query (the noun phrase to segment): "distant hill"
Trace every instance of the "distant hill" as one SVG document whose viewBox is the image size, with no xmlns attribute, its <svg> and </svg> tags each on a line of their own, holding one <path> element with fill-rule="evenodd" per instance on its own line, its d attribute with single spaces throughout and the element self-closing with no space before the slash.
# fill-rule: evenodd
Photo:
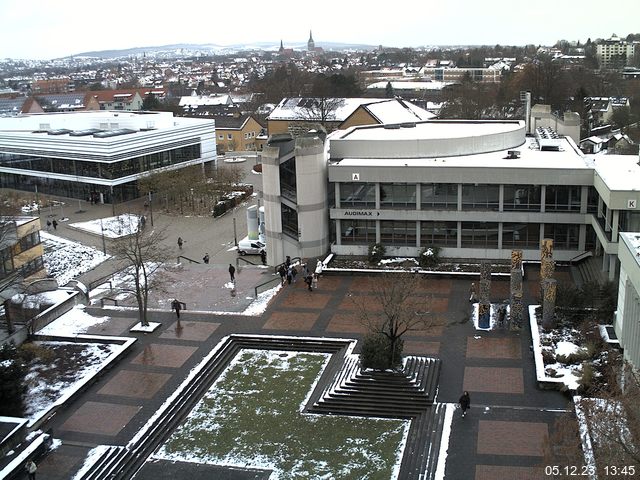
<svg viewBox="0 0 640 480">
<path fill-rule="evenodd" d="M 182 55 L 187 56 L 213 54 L 231 54 L 235 52 L 251 51 L 252 50 L 275 51 L 279 50 L 280 42 L 259 42 L 251 44 L 235 44 L 231 45 L 203 44 L 174 44 L 159 46 L 136 47 L 125 49 L 82 52 L 73 55 L 73 57 L 88 57 L 105 59 L 122 57 L 147 55 L 154 56 Z M 349 44 L 334 42 L 316 42 L 316 46 L 321 47 L 326 50 L 333 51 L 356 50 L 374 50 L 376 47 L 370 45 L 356 44 Z M 307 46 L 307 42 L 302 42 L 291 44 L 284 44 L 285 48 L 292 48 L 295 50 L 306 50 Z"/>
</svg>

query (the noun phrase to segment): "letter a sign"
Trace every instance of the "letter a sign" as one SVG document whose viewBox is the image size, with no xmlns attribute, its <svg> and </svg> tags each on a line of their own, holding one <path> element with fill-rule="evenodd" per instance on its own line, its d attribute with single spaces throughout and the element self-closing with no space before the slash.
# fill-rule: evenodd
<svg viewBox="0 0 640 480">
<path fill-rule="evenodd" d="M 352 173 L 352 181 L 360 181 L 360 177 L 359 173 Z"/>
</svg>

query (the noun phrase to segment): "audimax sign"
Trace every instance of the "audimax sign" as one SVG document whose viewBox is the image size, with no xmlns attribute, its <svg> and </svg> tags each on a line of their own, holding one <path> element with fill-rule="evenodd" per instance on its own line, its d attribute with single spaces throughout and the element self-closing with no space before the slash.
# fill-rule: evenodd
<svg viewBox="0 0 640 480">
<path fill-rule="evenodd" d="M 376 217 L 380 215 L 380 211 L 362 210 L 348 210 L 343 213 L 345 217 L 346 216 L 349 216 L 362 218 L 365 217 Z"/>
</svg>

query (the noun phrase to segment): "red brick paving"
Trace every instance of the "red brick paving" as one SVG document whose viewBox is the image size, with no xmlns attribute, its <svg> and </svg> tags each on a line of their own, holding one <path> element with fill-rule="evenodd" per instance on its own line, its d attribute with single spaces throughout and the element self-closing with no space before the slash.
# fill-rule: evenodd
<svg viewBox="0 0 640 480">
<path fill-rule="evenodd" d="M 548 425 L 545 423 L 498 421 L 490 421 L 480 420 L 479 424 L 477 440 L 477 454 L 504 455 L 531 456 L 542 456 L 544 443 L 548 436 Z"/>
<path fill-rule="evenodd" d="M 104 386 L 97 392 L 99 394 L 138 398 L 152 398 L 164 385 L 172 376 L 169 374 L 156 373 L 127 370 L 121 370 Z"/>
<path fill-rule="evenodd" d="M 143 351 L 136 357 L 132 360 L 132 364 L 180 368 L 198 348 L 196 347 L 150 343 L 144 347 Z"/>
<path fill-rule="evenodd" d="M 537 467 L 500 466 L 496 465 L 476 465 L 476 469 L 475 480 L 500 480 L 504 479 L 513 480 L 540 480 L 544 478 L 544 473 L 542 469 Z"/>
<path fill-rule="evenodd" d="M 197 341 L 206 341 L 216 330 L 221 324 L 217 323 L 183 321 L 177 322 L 177 321 L 172 324 L 163 332 L 159 336 L 159 338 L 188 340 Z"/>
<path fill-rule="evenodd" d="M 98 402 L 85 402 L 72 416 L 68 418 L 60 428 L 66 430 L 84 433 L 88 433 L 113 436 L 118 434 L 142 407 Z"/>
<path fill-rule="evenodd" d="M 489 338 L 485 337 L 481 338 L 467 337 L 467 347 L 466 358 L 492 358 L 496 359 L 500 358 L 509 359 L 521 359 L 521 342 L 519 338 Z"/>
<path fill-rule="evenodd" d="M 296 289 L 291 291 L 290 291 L 286 297 L 280 305 L 280 307 L 309 308 L 324 309 L 331 297 L 330 295 L 320 293 L 316 291 L 308 291 L 307 289 L 293 287 Z"/>
<path fill-rule="evenodd" d="M 302 312 L 287 312 L 277 311 L 272 313 L 269 319 L 263 326 L 264 329 L 302 331 L 310 331 L 315 323 L 320 313 Z"/>
<path fill-rule="evenodd" d="M 318 290 L 327 290 L 334 291 L 343 286 L 343 277 L 335 276 L 331 276 L 321 275 L 318 279 Z"/>
<path fill-rule="evenodd" d="M 326 328 L 326 332 L 343 333 L 357 333 L 362 334 L 366 333 L 369 329 L 363 322 L 362 318 L 356 313 L 338 313 L 333 315 L 329 323 Z"/>
<path fill-rule="evenodd" d="M 463 389 L 472 392 L 504 393 L 517 394 L 524 394 L 523 372 L 522 368 L 473 367 L 465 367 L 463 385 Z"/>
</svg>

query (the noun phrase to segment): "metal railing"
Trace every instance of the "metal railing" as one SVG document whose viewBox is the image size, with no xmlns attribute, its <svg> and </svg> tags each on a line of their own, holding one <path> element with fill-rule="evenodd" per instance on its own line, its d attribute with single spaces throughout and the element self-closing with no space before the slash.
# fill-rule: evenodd
<svg viewBox="0 0 640 480">
<path fill-rule="evenodd" d="M 259 291 L 260 288 L 266 285 L 272 284 L 278 282 L 276 283 L 281 283 L 281 279 L 279 276 L 273 278 L 254 287 L 255 298 L 257 298 L 260 292 Z M 267 291 L 267 288 L 265 288 L 265 289 L 261 291 Z"/>
<path fill-rule="evenodd" d="M 180 255 L 177 257 L 177 261 L 178 265 L 180 262 L 181 264 L 180 259 L 184 259 L 192 263 L 200 264 L 201 262 L 198 261 L 182 255 Z"/>
</svg>

